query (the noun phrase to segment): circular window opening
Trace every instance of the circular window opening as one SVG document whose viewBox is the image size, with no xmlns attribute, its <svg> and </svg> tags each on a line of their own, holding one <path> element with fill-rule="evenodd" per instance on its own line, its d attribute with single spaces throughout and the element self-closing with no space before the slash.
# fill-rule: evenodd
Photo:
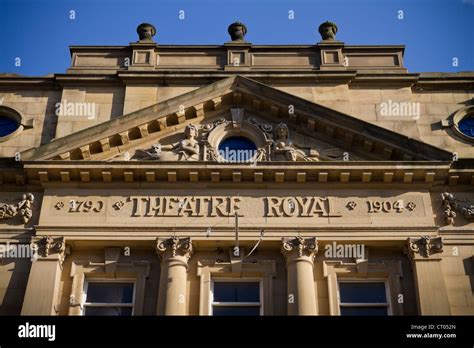
<svg viewBox="0 0 474 348">
<path fill-rule="evenodd" d="M 238 136 L 230 137 L 223 140 L 219 145 L 219 153 L 221 157 L 230 162 L 246 162 L 250 160 L 255 156 L 257 149 L 256 145 L 252 141 L 247 138 Z"/>
<path fill-rule="evenodd" d="M 18 121 L 15 120 L 7 116 L 1 115 L 0 116 L 0 137 L 3 137 L 9 135 L 13 133 L 18 129 L 19 125 Z"/>
<path fill-rule="evenodd" d="M 451 120 L 447 123 L 453 131 L 454 134 L 458 136 L 458 137 L 471 143 L 474 143 L 474 105 L 470 105 L 459 110 L 453 115 Z"/>
<path fill-rule="evenodd" d="M 458 124 L 458 128 L 460 132 L 469 137 L 474 138 L 474 116 L 467 116 L 462 119 Z"/>
</svg>

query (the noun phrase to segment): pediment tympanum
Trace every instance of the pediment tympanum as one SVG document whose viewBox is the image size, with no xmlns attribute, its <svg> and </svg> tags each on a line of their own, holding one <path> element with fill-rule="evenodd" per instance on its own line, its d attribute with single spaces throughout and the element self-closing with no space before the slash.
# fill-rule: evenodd
<svg viewBox="0 0 474 348">
<path fill-rule="evenodd" d="M 255 154 L 249 158 L 253 161 L 276 161 L 307 162 L 337 160 L 391 160 L 396 161 L 451 160 L 452 155 L 443 150 L 292 95 L 241 76 L 233 76 L 171 99 L 61 138 L 35 149 L 31 149 L 21 154 L 22 160 L 157 161 L 222 161 L 219 151 L 220 142 L 233 137 L 248 138 L 255 147 Z"/>
<path fill-rule="evenodd" d="M 305 136 L 297 132 L 291 133 L 287 124 L 282 122 L 278 123 L 270 122 L 242 108 L 232 108 L 209 120 L 204 120 L 200 123 L 189 123 L 182 129 L 162 138 L 152 137 L 139 148 L 131 146 L 108 160 L 113 161 L 206 161 L 224 163 L 252 163 L 264 161 L 278 161 L 303 162 L 322 161 L 338 159 L 343 160 L 346 152 L 342 149 L 317 139 Z M 239 140 L 245 142 L 239 147 Z M 231 146 L 226 146 L 226 141 L 230 142 Z"/>
</svg>

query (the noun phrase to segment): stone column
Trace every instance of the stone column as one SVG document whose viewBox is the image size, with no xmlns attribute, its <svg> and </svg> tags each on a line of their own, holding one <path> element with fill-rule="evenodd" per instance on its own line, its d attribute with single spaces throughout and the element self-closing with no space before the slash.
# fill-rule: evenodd
<svg viewBox="0 0 474 348">
<path fill-rule="evenodd" d="M 317 303 L 314 279 L 313 266 L 314 258 L 318 250 L 316 238 L 305 238 L 298 237 L 294 238 L 282 238 L 282 252 L 286 258 L 288 281 L 288 315 L 318 315 Z"/>
<path fill-rule="evenodd" d="M 157 243 L 157 252 L 161 259 L 161 270 L 159 291 L 157 309 L 157 315 L 187 315 L 187 279 L 188 261 L 192 253 L 192 244 L 190 238 L 184 238 L 172 237 L 174 238 L 164 239 L 158 238 Z"/>
<path fill-rule="evenodd" d="M 442 237 L 436 237 L 425 236 L 419 237 L 408 238 L 408 254 L 413 266 L 417 299 L 418 311 L 420 315 L 450 315 L 450 309 L 447 292 L 441 267 L 441 254 L 443 247 L 443 242 Z"/>
<path fill-rule="evenodd" d="M 59 283 L 62 270 L 62 265 L 65 255 L 65 245 L 63 237 L 55 239 L 49 237 L 42 237 L 42 238 L 32 242 L 32 248 L 34 253 L 27 286 L 24 299 L 21 315 L 57 315 L 57 311 L 55 307 L 57 300 L 59 287 Z"/>
</svg>

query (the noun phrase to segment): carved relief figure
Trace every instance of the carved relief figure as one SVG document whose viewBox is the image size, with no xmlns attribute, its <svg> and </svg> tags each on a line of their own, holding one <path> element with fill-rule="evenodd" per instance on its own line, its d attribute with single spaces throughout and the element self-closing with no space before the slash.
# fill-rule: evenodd
<svg viewBox="0 0 474 348">
<path fill-rule="evenodd" d="M 172 161 L 190 160 L 195 161 L 199 160 L 200 148 L 199 141 L 197 140 L 198 128 L 192 124 L 186 126 L 184 133 L 186 138 L 173 145 L 168 145 L 154 144 L 149 150 L 137 149 L 132 158 L 134 160 L 149 160 Z"/>
<path fill-rule="evenodd" d="M 157 143 L 159 144 L 154 144 L 148 149 L 137 149 L 133 157 L 133 159 L 138 160 L 160 160 L 161 148 L 161 144 Z"/>
<path fill-rule="evenodd" d="M 8 219 L 13 217 L 19 214 L 22 218 L 22 223 L 26 224 L 32 216 L 32 205 L 34 201 L 34 197 L 32 193 L 28 193 L 22 195 L 22 200 L 16 204 L 12 204 L 0 203 L 0 219 Z"/>
<path fill-rule="evenodd" d="M 289 130 L 287 125 L 283 123 L 279 123 L 275 128 L 274 140 L 273 145 L 273 150 L 274 154 L 277 158 L 282 157 L 283 160 L 294 161 L 319 161 L 319 154 L 316 150 L 312 149 L 309 150 L 309 156 L 303 150 L 295 148 L 295 146 L 289 142 Z"/>
</svg>

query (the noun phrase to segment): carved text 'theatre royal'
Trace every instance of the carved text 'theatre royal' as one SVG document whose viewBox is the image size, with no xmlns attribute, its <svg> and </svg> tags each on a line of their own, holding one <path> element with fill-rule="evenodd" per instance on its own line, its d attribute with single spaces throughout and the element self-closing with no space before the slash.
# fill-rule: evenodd
<svg viewBox="0 0 474 348">
<path fill-rule="evenodd" d="M 226 197 L 222 196 L 202 197 L 162 196 L 132 196 L 127 199 L 133 204 L 132 211 L 132 217 L 180 216 L 196 217 L 203 216 L 213 217 L 236 216 L 234 215 L 243 216 L 241 208 L 242 198 L 237 196 Z M 312 217 L 316 216 L 327 217 L 341 216 L 341 214 L 334 211 L 334 207 L 331 198 L 321 197 L 263 197 L 264 211 L 265 217 Z"/>
</svg>

